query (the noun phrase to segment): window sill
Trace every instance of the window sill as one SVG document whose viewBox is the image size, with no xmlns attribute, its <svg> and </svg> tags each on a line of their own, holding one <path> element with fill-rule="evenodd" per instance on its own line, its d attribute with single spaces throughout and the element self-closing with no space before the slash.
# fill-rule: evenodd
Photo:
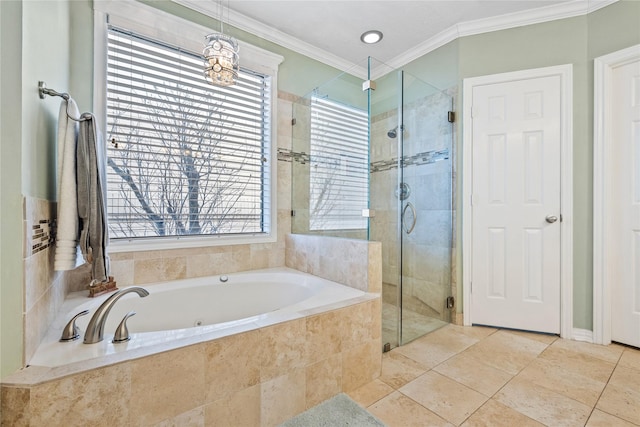
<svg viewBox="0 0 640 427">
<path fill-rule="evenodd" d="M 192 237 L 187 236 L 183 237 L 151 238 L 121 239 L 115 239 L 110 242 L 108 249 L 108 253 L 116 253 L 146 251 L 159 250 L 182 249 L 215 246 L 226 246 L 248 244 L 275 243 L 277 240 L 275 234 L 263 234 L 258 233 L 250 235 L 232 235 Z"/>
</svg>

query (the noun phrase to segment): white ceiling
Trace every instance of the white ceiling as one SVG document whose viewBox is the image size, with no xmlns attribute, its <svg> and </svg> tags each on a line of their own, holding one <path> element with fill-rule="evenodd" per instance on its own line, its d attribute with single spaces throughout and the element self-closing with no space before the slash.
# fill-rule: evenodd
<svg viewBox="0 0 640 427">
<path fill-rule="evenodd" d="M 270 0 L 173 0 L 176 2 L 214 17 L 218 17 L 222 8 L 224 22 L 304 54 L 345 71 L 364 65 L 366 58 L 370 56 L 392 68 L 397 68 L 426 53 L 460 36 L 579 15 L 611 3 L 616 0 L 426 0 L 416 1 L 394 0 L 379 1 L 303 0 L 292 1 Z M 366 45 L 360 41 L 360 36 L 365 30 L 381 30 L 384 35 L 382 41 L 374 45 Z"/>
</svg>

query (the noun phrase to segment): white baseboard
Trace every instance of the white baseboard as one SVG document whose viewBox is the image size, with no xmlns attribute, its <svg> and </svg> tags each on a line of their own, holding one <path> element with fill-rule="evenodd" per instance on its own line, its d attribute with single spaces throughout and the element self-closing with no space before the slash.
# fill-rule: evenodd
<svg viewBox="0 0 640 427">
<path fill-rule="evenodd" d="M 590 330 L 583 329 L 573 328 L 572 333 L 572 339 L 578 341 L 584 342 L 593 343 L 593 332 Z"/>
</svg>

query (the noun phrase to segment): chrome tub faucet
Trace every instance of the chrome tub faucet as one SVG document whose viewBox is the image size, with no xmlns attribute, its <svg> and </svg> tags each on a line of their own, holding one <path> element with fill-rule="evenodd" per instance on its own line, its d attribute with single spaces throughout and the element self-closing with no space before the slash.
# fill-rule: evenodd
<svg viewBox="0 0 640 427">
<path fill-rule="evenodd" d="M 91 344 L 99 342 L 104 339 L 104 329 L 108 314 L 119 298 L 129 293 L 135 292 L 141 297 L 145 297 L 149 295 L 149 293 L 145 288 L 133 286 L 118 291 L 112 295 L 101 304 L 93 315 L 87 326 L 83 342 L 86 344 Z"/>
</svg>

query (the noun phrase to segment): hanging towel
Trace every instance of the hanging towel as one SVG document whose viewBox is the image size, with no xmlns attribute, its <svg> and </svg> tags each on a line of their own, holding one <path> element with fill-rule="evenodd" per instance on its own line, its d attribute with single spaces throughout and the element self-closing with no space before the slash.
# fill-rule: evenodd
<svg viewBox="0 0 640 427">
<path fill-rule="evenodd" d="M 106 214 L 106 147 L 103 139 L 97 128 L 95 117 L 86 113 L 82 115 L 86 120 L 80 123 L 77 151 L 77 182 L 78 214 L 80 218 L 80 247 L 85 260 L 92 265 L 92 279 L 96 282 L 104 282 L 108 280 L 109 268 L 109 260 L 106 253 L 108 241 Z"/>
<path fill-rule="evenodd" d="M 55 270 L 70 270 L 76 268 L 76 259 L 79 230 L 79 223 L 77 210 L 76 181 L 76 150 L 78 130 L 78 123 L 68 117 L 67 112 L 74 117 L 78 117 L 79 113 L 77 105 L 73 99 L 62 101 L 59 112 L 57 143 L 58 148 L 57 159 L 57 191 L 58 195 L 57 212 L 57 228 L 54 267 Z"/>
</svg>

